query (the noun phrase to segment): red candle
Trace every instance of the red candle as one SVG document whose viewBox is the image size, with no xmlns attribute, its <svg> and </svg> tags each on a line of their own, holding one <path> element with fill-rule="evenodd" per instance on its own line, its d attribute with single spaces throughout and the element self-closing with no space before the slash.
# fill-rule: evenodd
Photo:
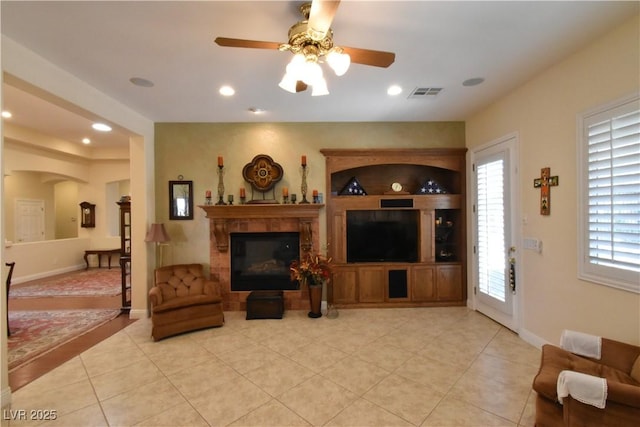
<svg viewBox="0 0 640 427">
<path fill-rule="evenodd" d="M 315 190 L 315 188 L 312 192 L 312 196 L 315 197 L 319 196 L 318 195 L 318 190 Z"/>
<path fill-rule="evenodd" d="M 223 166 L 223 158 L 222 156 L 218 156 L 218 166 L 221 167 Z"/>
<path fill-rule="evenodd" d="M 207 190 L 205 194 L 206 198 L 211 198 L 211 191 L 209 190 Z"/>
<path fill-rule="evenodd" d="M 301 160 L 301 164 L 302 166 L 306 166 L 307 164 L 307 159 L 306 155 L 302 155 Z"/>
<path fill-rule="evenodd" d="M 242 198 L 246 196 L 245 192 L 245 188 L 243 187 L 241 187 L 240 190 L 240 197 Z"/>
<path fill-rule="evenodd" d="M 283 195 L 284 197 L 288 197 L 289 194 L 288 189 L 287 187 L 283 187 Z"/>
</svg>

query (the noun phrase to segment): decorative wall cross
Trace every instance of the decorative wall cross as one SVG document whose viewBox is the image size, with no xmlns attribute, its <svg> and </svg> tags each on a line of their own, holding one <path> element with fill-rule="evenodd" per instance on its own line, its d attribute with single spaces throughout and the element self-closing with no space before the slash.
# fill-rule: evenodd
<svg viewBox="0 0 640 427">
<path fill-rule="evenodd" d="M 550 186 L 558 186 L 559 182 L 558 176 L 550 176 L 550 168 L 546 167 L 541 169 L 541 178 L 534 179 L 534 188 L 540 188 L 541 191 L 540 196 L 540 215 L 550 215 Z"/>
</svg>

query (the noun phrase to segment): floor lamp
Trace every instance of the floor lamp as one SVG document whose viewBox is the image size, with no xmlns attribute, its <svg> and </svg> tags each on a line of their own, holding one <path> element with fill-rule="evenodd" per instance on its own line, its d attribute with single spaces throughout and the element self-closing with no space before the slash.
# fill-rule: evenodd
<svg viewBox="0 0 640 427">
<path fill-rule="evenodd" d="M 147 234 L 145 238 L 145 242 L 154 242 L 156 245 L 156 264 L 158 267 L 158 252 L 157 248 L 160 247 L 160 260 L 159 267 L 163 267 L 163 251 L 162 244 L 170 241 L 170 238 L 165 229 L 164 224 L 160 223 L 153 223 Z"/>
</svg>

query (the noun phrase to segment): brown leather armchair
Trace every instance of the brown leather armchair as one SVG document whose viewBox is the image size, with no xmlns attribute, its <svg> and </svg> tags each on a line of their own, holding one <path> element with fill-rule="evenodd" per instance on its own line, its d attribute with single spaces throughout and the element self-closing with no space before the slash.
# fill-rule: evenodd
<svg viewBox="0 0 640 427">
<path fill-rule="evenodd" d="M 212 327 L 222 326 L 224 322 L 221 293 L 218 284 L 205 278 L 201 264 L 182 264 L 162 267 L 155 270 L 155 284 L 149 292 L 151 305 L 152 335 L 154 341 L 170 336 L 185 332 Z"/>
<path fill-rule="evenodd" d="M 533 389 L 537 392 L 536 403 L 536 427 L 557 426 L 638 426 L 640 422 L 640 347 L 604 338 L 600 338 L 600 358 L 582 356 L 552 345 L 544 345 L 542 349 L 541 367 L 533 382 Z M 558 389 L 565 393 L 565 384 L 557 382 L 563 371 L 578 372 L 592 377 L 585 377 L 587 382 L 591 380 L 601 384 L 601 396 L 604 408 L 600 409 L 592 403 L 582 403 L 590 400 L 583 397 L 592 392 L 586 391 L 584 382 L 572 388 L 568 388 L 568 395 L 559 402 Z M 574 375 L 569 373 L 561 375 Z"/>
</svg>

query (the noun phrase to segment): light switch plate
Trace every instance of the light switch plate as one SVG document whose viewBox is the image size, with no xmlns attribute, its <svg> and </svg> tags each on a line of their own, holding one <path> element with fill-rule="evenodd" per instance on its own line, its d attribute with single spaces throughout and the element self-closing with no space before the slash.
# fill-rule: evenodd
<svg viewBox="0 0 640 427">
<path fill-rule="evenodd" d="M 540 253 L 542 252 L 542 242 L 539 240 L 534 238 L 526 237 L 523 240 L 523 248 L 527 250 L 531 250 Z"/>
</svg>

